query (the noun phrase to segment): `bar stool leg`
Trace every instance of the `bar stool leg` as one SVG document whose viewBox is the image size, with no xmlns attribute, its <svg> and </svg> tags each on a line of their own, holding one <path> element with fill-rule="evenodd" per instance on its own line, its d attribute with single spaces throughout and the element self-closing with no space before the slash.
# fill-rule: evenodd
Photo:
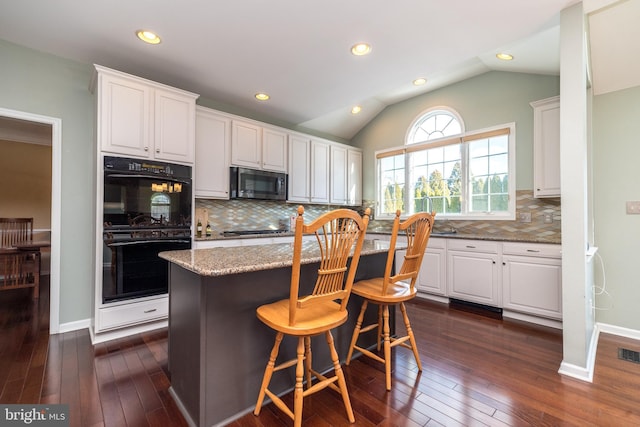
<svg viewBox="0 0 640 427">
<path fill-rule="evenodd" d="M 307 380 L 307 390 L 312 386 L 312 359 L 311 342 L 311 338 L 308 336 L 304 338 L 305 342 L 305 360 Z"/>
<path fill-rule="evenodd" d="M 417 346 L 414 334 L 411 327 L 404 303 L 400 303 L 400 307 L 403 317 L 405 325 L 412 349 L 416 362 L 419 371 L 422 371 L 422 367 L 420 358 L 418 352 Z"/>
<path fill-rule="evenodd" d="M 263 379 L 258 398 L 254 411 L 254 415 L 259 415 L 261 409 L 265 394 L 265 392 L 270 382 L 272 375 L 274 371 L 275 363 L 278 353 L 280 345 L 284 335 L 283 333 L 278 332 L 276 336 L 274 345 L 271 352 L 269 360 L 266 367 Z"/>
<path fill-rule="evenodd" d="M 338 385 L 341 393 L 348 418 L 350 423 L 354 423 L 355 419 L 350 401 L 349 395 L 347 389 L 346 382 L 343 371 L 341 367 L 338 355 L 335 349 L 334 343 L 332 335 L 330 331 L 326 331 L 325 334 L 327 342 L 330 352 L 332 361 L 334 366 L 335 374 L 338 378 Z"/>
<path fill-rule="evenodd" d="M 353 352 L 357 342 L 359 336 L 363 321 L 365 312 L 368 304 L 368 301 L 365 299 L 363 302 L 360 313 L 357 319 L 355 328 L 353 334 L 345 364 L 348 366 L 352 358 Z"/>
<path fill-rule="evenodd" d="M 305 337 L 299 337 L 298 340 L 297 351 L 296 380 L 294 392 L 294 427 L 301 427 L 302 420 L 303 398 L 303 380 L 305 376 Z"/>
<path fill-rule="evenodd" d="M 383 328 L 384 350 L 385 372 L 386 384 L 386 388 L 389 392 L 391 389 L 391 350 L 390 335 L 389 316 L 389 312 L 388 305 L 384 303 L 383 308 Z"/>
</svg>

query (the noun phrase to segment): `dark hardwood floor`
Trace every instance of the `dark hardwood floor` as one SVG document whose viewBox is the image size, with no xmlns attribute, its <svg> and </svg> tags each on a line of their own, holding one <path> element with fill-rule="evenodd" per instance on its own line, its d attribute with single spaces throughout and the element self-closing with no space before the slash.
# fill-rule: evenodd
<svg viewBox="0 0 640 427">
<path fill-rule="evenodd" d="M 562 339 L 560 331 L 509 321 L 503 321 L 433 303 L 413 302 L 407 306 L 418 341 L 424 370 L 419 373 L 409 351 L 401 348 L 394 349 L 393 390 L 386 393 L 382 365 L 362 357 L 344 368 L 357 426 L 551 426 L 564 425 L 587 426 L 639 426 L 640 420 L 640 364 L 618 359 L 618 348 L 640 351 L 639 342 L 604 334 L 600 338 L 593 384 L 561 376 L 557 371 L 562 358 Z M 49 336 L 48 331 L 48 281 L 45 276 L 39 304 L 33 304 L 28 290 L 0 291 L 0 403 L 69 403 L 71 426 L 186 426 L 185 421 L 169 394 L 166 329 L 92 346 L 87 330 Z M 304 426 L 342 426 L 348 423 L 338 394 L 328 389 L 306 399 L 304 405 Z M 270 403 L 258 417 L 248 414 L 230 424 L 234 427 L 251 426 L 291 426 L 292 422 Z"/>
</svg>

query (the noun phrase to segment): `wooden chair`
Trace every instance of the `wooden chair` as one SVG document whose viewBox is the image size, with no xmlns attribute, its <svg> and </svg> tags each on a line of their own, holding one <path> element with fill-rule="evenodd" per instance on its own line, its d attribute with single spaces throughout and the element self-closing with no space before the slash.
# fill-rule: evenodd
<svg viewBox="0 0 640 427">
<path fill-rule="evenodd" d="M 389 252 L 384 276 L 360 281 L 354 284 L 351 292 L 365 298 L 355 327 L 346 361 L 347 366 L 350 362 L 355 348 L 363 354 L 385 364 L 386 389 L 391 390 L 391 348 L 399 345 L 411 349 L 414 355 L 419 370 L 423 371 L 415 339 L 405 307 L 404 302 L 414 298 L 417 292 L 415 285 L 420 269 L 423 257 L 432 229 L 435 216 L 435 212 L 414 214 L 402 223 L 400 221 L 400 211 L 397 211 L 393 226 Z M 390 337 L 389 314 L 389 305 L 399 305 L 407 332 L 406 337 Z M 383 340 L 383 357 L 357 345 L 357 341 L 360 334 L 377 328 L 378 337 L 376 350 L 380 351 L 380 341 Z M 396 244 L 400 233 L 405 233 L 407 240 L 407 247 L 403 262 L 399 272 L 392 276 Z M 379 306 L 377 323 L 363 327 L 362 325 L 366 309 L 370 302 Z"/>
<path fill-rule="evenodd" d="M 33 242 L 33 218 L 0 218 L 0 290 L 4 290 L 33 287 L 33 299 L 39 298 L 40 260 L 40 250 L 25 250 L 16 248 L 22 244 Z"/>
<path fill-rule="evenodd" d="M 0 218 L 0 248 L 13 248 L 16 243 L 21 243 L 33 241 L 33 218 Z"/>
<path fill-rule="evenodd" d="M 330 330 L 343 324 L 347 319 L 347 305 L 355 275 L 368 222 L 369 209 L 362 218 L 353 210 L 339 209 L 326 213 L 308 224 L 304 224 L 303 217 L 304 208 L 299 206 L 296 220 L 292 270 L 289 298 L 261 306 L 257 310 L 257 318 L 278 333 L 266 367 L 254 414 L 259 415 L 265 395 L 272 399 L 276 406 L 293 419 L 295 427 L 301 426 L 303 398 L 328 387 L 340 392 L 350 423 L 355 422 L 343 373 Z M 304 234 L 315 234 L 321 259 L 315 284 L 310 295 L 299 296 L 300 282 L 300 270 Z M 296 376 L 293 411 L 275 394 L 268 389 L 272 373 L 296 365 Z M 328 345 L 335 372 L 334 376 L 328 378 L 312 369 L 311 336 L 324 334 Z M 284 335 L 298 337 L 297 358 L 275 365 L 276 360 Z M 317 382 L 312 385 L 312 375 L 316 376 Z M 306 390 L 302 389 L 306 372 Z M 352 248 L 353 253 L 349 266 L 348 261 Z M 312 241 L 304 244 L 316 246 Z"/>
</svg>

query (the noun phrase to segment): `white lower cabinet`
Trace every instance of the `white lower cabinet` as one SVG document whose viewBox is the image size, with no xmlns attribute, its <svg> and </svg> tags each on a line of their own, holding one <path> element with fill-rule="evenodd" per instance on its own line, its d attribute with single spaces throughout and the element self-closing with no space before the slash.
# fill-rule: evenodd
<svg viewBox="0 0 640 427">
<path fill-rule="evenodd" d="M 133 302 L 129 302 L 124 304 L 100 308 L 98 312 L 96 331 L 101 332 L 108 330 L 165 319 L 168 314 L 168 297 L 164 296 L 159 298 Z"/>
<path fill-rule="evenodd" d="M 562 319 L 562 273 L 560 249 L 560 245 L 529 244 L 519 243 L 503 243 L 502 268 L 503 309 L 556 319 Z"/>
<path fill-rule="evenodd" d="M 417 290 L 423 292 L 434 295 L 447 296 L 446 279 L 446 239 L 436 238 L 430 238 L 423 259 L 417 283 Z"/>
<path fill-rule="evenodd" d="M 447 289 L 449 297 L 491 306 L 500 307 L 501 301 L 500 286 L 501 282 L 499 265 L 500 257 L 500 242 L 450 239 L 447 254 Z"/>
</svg>

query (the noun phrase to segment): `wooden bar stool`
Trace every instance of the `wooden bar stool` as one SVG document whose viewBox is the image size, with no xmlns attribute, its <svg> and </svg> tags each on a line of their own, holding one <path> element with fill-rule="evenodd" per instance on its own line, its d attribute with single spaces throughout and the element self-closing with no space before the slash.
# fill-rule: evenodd
<svg viewBox="0 0 640 427">
<path fill-rule="evenodd" d="M 423 371 L 415 339 L 405 308 L 404 302 L 414 298 L 417 292 L 415 285 L 420 269 L 423 257 L 433 225 L 436 213 L 416 213 L 400 224 L 400 211 L 397 211 L 393 226 L 389 252 L 384 277 L 368 279 L 357 282 L 353 285 L 352 292 L 364 298 L 360 313 L 356 323 L 346 361 L 347 366 L 350 362 L 355 348 L 359 350 L 362 354 L 385 364 L 386 389 L 391 390 L 391 348 L 399 345 L 411 349 L 414 355 L 419 370 Z M 394 338 L 390 336 L 389 318 L 389 305 L 399 305 L 407 331 L 407 336 Z M 357 345 L 357 341 L 360 334 L 377 328 L 378 337 L 376 350 L 380 351 L 380 341 L 383 341 L 383 357 Z M 405 233 L 407 240 L 407 248 L 401 268 L 395 275 L 391 277 L 394 261 L 396 243 L 400 233 Z M 378 322 L 364 327 L 362 325 L 366 309 L 369 303 L 379 305 Z"/>
<path fill-rule="evenodd" d="M 343 324 L 347 319 L 347 305 L 354 279 L 369 219 L 369 208 L 361 218 L 354 210 L 339 209 L 326 213 L 308 224 L 304 224 L 303 217 L 304 208 L 299 206 L 296 220 L 292 270 L 289 298 L 260 306 L 257 310 L 257 318 L 277 332 L 274 345 L 267 364 L 254 413 L 259 415 L 265 395 L 272 399 L 276 406 L 293 419 L 295 427 L 301 426 L 302 418 L 303 398 L 328 387 L 340 392 L 350 423 L 355 422 L 344 376 L 334 344 L 331 330 Z M 301 254 L 306 245 L 314 245 L 319 251 L 321 260 L 315 285 L 310 295 L 299 296 Z M 292 366 L 296 367 L 293 411 L 275 394 L 268 387 L 273 373 Z M 312 369 L 311 336 L 324 334 L 328 345 L 335 372 L 335 376 L 327 377 Z M 297 358 L 276 365 L 279 348 L 284 335 L 298 337 Z M 303 234 L 315 234 L 317 243 L 311 242 L 303 243 Z M 302 389 L 306 373 L 306 390 Z M 312 384 L 312 375 L 316 377 L 317 382 Z M 352 250 L 351 263 L 347 265 Z"/>
</svg>

